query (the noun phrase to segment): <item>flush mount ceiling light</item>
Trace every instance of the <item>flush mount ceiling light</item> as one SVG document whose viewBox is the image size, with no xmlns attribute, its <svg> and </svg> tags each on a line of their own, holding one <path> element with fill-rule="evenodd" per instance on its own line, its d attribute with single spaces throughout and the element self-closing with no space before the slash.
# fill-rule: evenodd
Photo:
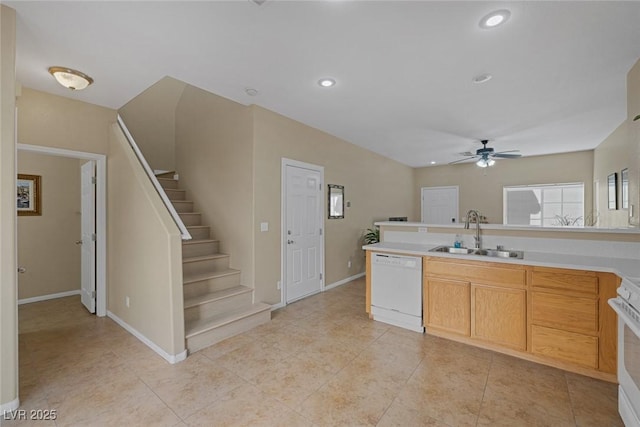
<svg viewBox="0 0 640 427">
<path fill-rule="evenodd" d="M 257 96 L 259 92 L 258 91 L 258 90 L 249 87 L 245 89 L 245 93 L 250 96 Z"/>
<path fill-rule="evenodd" d="M 509 10 L 505 9 L 501 9 L 490 13 L 484 17 L 480 21 L 479 26 L 484 29 L 489 29 L 494 28 L 500 25 L 505 23 L 509 18 L 511 14 Z"/>
<path fill-rule="evenodd" d="M 82 72 L 65 67 L 53 66 L 48 69 L 49 73 L 63 86 L 72 90 L 80 90 L 84 89 L 93 83 L 93 79 Z"/>
<path fill-rule="evenodd" d="M 333 86 L 337 83 L 336 82 L 334 79 L 330 78 L 323 78 L 318 81 L 319 86 L 327 88 Z"/>
<path fill-rule="evenodd" d="M 481 74 L 476 76 L 472 79 L 473 83 L 479 84 L 484 83 L 492 79 L 493 76 L 490 74 Z"/>
</svg>

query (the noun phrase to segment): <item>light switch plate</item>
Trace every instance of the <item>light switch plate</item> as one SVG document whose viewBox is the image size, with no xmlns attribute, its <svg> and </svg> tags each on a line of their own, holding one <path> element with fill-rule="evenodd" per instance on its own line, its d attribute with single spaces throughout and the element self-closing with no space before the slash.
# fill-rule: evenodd
<svg viewBox="0 0 640 427">
<path fill-rule="evenodd" d="M 260 227 L 261 232 L 265 232 L 268 231 L 268 222 L 261 222 Z"/>
</svg>

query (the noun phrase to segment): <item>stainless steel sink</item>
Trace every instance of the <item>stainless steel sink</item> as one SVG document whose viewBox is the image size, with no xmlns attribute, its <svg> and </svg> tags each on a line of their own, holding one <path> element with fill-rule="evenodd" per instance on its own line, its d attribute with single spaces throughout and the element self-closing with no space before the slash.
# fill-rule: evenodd
<svg viewBox="0 0 640 427">
<path fill-rule="evenodd" d="M 430 250 L 430 252 L 442 252 L 456 254 L 470 254 L 474 252 L 474 249 L 465 248 L 461 248 L 445 246 L 440 246 Z"/>
<path fill-rule="evenodd" d="M 455 254 L 472 255 L 493 257 L 510 258 L 523 259 L 524 253 L 523 251 L 500 249 L 481 249 L 459 248 L 448 246 L 439 246 L 432 249 L 428 252 L 439 252 Z"/>
</svg>

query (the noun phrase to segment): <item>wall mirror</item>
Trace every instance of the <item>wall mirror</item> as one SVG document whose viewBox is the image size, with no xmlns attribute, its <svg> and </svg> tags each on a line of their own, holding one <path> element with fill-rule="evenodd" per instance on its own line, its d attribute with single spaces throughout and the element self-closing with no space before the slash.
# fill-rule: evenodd
<svg viewBox="0 0 640 427">
<path fill-rule="evenodd" d="M 607 180 L 608 196 L 608 209 L 613 210 L 617 209 L 617 173 L 613 173 L 608 176 Z"/>
<path fill-rule="evenodd" d="M 621 209 L 629 209 L 629 178 L 628 169 L 626 168 L 621 171 Z"/>
<path fill-rule="evenodd" d="M 328 187 L 328 219 L 339 219 L 344 218 L 344 186 L 339 185 L 329 184 Z"/>
</svg>

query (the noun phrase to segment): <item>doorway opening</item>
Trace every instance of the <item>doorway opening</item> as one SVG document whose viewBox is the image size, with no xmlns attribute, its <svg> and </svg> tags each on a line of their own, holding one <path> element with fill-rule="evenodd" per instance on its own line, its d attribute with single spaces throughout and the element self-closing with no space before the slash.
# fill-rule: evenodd
<svg viewBox="0 0 640 427">
<path fill-rule="evenodd" d="M 100 317 L 106 316 L 106 169 L 106 155 L 24 144 L 17 144 L 18 153 L 32 153 L 78 160 L 77 174 L 82 173 L 85 188 L 80 192 L 81 202 L 79 214 L 83 214 L 82 236 L 72 236 L 82 248 L 81 273 L 81 287 L 80 291 L 82 301 L 89 311 Z M 41 189 L 43 193 L 47 191 L 47 184 L 45 180 Z M 42 215 L 47 215 L 47 206 L 43 205 Z M 33 302 L 37 299 L 21 302 Z M 91 178 L 95 175 L 95 181 Z"/>
</svg>

